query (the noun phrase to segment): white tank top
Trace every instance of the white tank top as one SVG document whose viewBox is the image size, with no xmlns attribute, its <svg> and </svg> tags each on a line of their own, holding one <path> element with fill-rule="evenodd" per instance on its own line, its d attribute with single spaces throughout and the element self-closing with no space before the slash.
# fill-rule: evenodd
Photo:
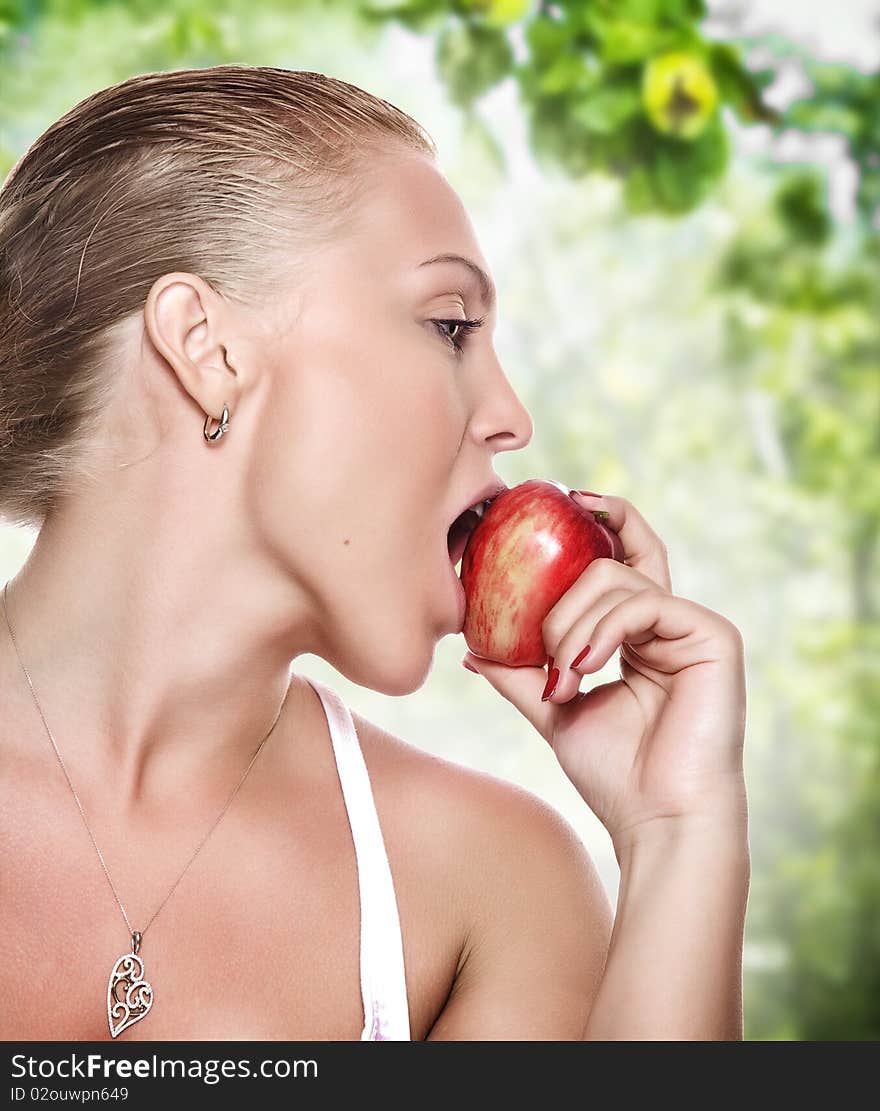
<svg viewBox="0 0 880 1111">
<path fill-rule="evenodd" d="M 411 1040 L 401 930 L 394 886 L 368 773 L 351 714 L 343 699 L 325 683 L 306 677 L 320 697 L 328 723 L 339 777 L 356 853 L 360 901 L 360 975 L 365 1021 L 360 1040 Z"/>
</svg>

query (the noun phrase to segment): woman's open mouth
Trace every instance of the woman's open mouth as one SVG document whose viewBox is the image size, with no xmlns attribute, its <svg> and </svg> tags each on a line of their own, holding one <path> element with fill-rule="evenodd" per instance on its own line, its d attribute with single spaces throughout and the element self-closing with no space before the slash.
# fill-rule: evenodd
<svg viewBox="0 0 880 1111">
<path fill-rule="evenodd" d="M 447 538 L 447 548 L 451 565 L 457 570 L 470 537 L 476 527 L 479 523 L 486 509 L 493 499 L 486 499 L 467 509 L 460 514 L 449 528 Z"/>
</svg>

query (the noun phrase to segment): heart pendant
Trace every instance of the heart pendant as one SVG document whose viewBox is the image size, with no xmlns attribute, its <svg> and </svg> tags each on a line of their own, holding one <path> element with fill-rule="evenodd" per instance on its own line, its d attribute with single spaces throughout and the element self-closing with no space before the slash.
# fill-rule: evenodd
<svg viewBox="0 0 880 1111">
<path fill-rule="evenodd" d="M 144 969 L 143 962 L 137 954 L 141 934 L 134 934 L 132 942 L 132 953 L 122 955 L 115 963 L 109 979 L 107 994 L 108 1019 L 111 1036 L 115 1038 L 125 1029 L 144 1018 L 153 1005 L 153 988 L 144 978 Z"/>
</svg>

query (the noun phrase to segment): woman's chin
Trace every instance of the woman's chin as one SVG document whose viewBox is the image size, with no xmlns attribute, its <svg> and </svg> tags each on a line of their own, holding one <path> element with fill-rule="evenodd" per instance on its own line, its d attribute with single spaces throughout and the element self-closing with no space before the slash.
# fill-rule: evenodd
<svg viewBox="0 0 880 1111">
<path fill-rule="evenodd" d="M 388 661 L 388 666 L 381 675 L 375 675 L 372 681 L 361 684 L 390 697 L 402 697 L 413 693 L 423 686 L 430 672 L 433 655 L 432 652 L 422 666 L 417 669 L 412 666 L 412 661 L 405 663 L 399 660 L 396 665 L 394 661 Z"/>
<path fill-rule="evenodd" d="M 392 697 L 402 697 L 419 690 L 430 674 L 437 642 L 443 634 L 438 622 L 430 623 L 426 620 L 421 635 L 401 636 L 402 625 L 398 627 L 397 633 L 383 638 L 379 645 L 375 644 L 374 635 L 370 638 L 374 646 L 367 646 L 366 637 L 362 643 L 367 647 L 365 651 L 349 652 L 336 661 L 328 661 L 348 679 L 358 685 Z"/>
</svg>

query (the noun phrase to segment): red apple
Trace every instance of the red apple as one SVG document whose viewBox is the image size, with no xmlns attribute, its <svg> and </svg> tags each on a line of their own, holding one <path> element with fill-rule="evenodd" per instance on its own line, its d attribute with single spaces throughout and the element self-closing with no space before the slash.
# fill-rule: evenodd
<svg viewBox="0 0 880 1111">
<path fill-rule="evenodd" d="M 593 560 L 602 557 L 624 560 L 623 547 L 616 533 L 570 495 L 569 488 L 552 480 L 530 479 L 504 491 L 491 502 L 468 540 L 462 557 L 461 578 L 467 602 L 463 632 L 468 647 L 474 654 L 512 666 L 544 666 L 548 656 L 540 631 L 547 614 Z"/>
</svg>

